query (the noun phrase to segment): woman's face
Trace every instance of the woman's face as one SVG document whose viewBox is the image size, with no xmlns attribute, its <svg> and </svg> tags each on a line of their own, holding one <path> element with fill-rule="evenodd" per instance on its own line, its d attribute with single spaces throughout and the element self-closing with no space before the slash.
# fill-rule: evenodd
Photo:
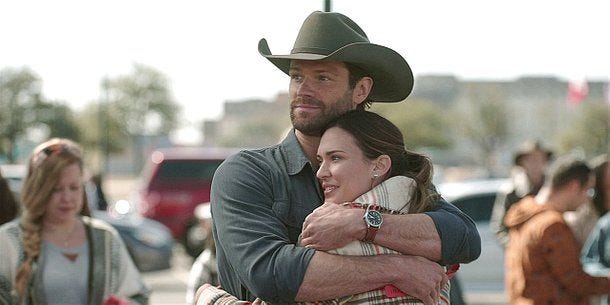
<svg viewBox="0 0 610 305">
<path fill-rule="evenodd" d="M 80 213 L 83 205 L 83 190 L 82 173 L 78 164 L 73 164 L 64 168 L 54 188 L 49 200 L 44 218 L 45 220 L 50 222 L 59 223 L 71 220 Z"/>
<path fill-rule="evenodd" d="M 318 161 L 320 162 L 320 167 L 317 172 L 317 176 L 320 180 L 324 193 L 326 202 L 341 203 L 354 200 L 362 194 L 371 189 L 373 173 L 375 166 L 374 162 L 366 158 L 361 150 L 356 144 L 354 137 L 339 127 L 334 127 L 327 130 L 323 135 L 321 139 L 317 154 Z"/>
</svg>

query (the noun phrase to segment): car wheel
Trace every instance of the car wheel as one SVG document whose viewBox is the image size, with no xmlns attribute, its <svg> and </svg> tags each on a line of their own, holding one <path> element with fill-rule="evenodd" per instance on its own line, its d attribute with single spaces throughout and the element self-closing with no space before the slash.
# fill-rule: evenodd
<svg viewBox="0 0 610 305">
<path fill-rule="evenodd" d="M 208 232 L 200 225 L 198 221 L 194 220 L 189 223 L 186 228 L 184 239 L 183 241 L 186 253 L 195 259 L 204 249 L 208 238 L 212 238 Z"/>
</svg>

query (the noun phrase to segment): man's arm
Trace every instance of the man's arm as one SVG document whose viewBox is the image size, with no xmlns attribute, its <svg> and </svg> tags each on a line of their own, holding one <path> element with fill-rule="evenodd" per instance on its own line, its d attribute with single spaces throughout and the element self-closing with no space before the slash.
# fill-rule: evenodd
<svg viewBox="0 0 610 305">
<path fill-rule="evenodd" d="M 253 296 L 243 294 L 242 286 L 254 295 L 272 303 L 289 303 L 293 302 L 314 250 L 296 246 L 290 243 L 289 230 L 300 230 L 300 226 L 292 228 L 288 226 L 291 220 L 280 218 L 291 208 L 287 202 L 287 198 L 274 194 L 272 186 L 279 183 L 264 159 L 254 153 L 245 152 L 229 158 L 219 167 L 213 179 L 211 200 L 219 267 L 221 285 L 230 293 L 242 299 L 250 298 Z"/>
<path fill-rule="evenodd" d="M 480 236 L 472 219 L 455 207 L 444 200 L 440 200 L 435 210 L 421 214 L 389 215 L 384 215 L 384 221 L 375 238 L 375 243 L 405 254 L 421 256 L 445 265 L 471 262 L 480 256 L 481 246 Z M 364 212 L 360 209 L 349 209 L 333 203 L 326 203 L 305 219 L 302 244 L 308 247 L 323 250 L 338 248 L 354 240 L 360 240 L 365 236 L 366 227 L 362 218 Z"/>
<path fill-rule="evenodd" d="M 442 267 L 436 263 L 421 257 L 402 255 L 352 256 L 333 255 L 317 250 L 310 263 L 301 286 L 297 295 L 297 301 L 310 301 L 331 299 L 352 294 L 360 293 L 392 284 L 404 292 L 421 300 L 426 304 L 438 304 L 440 287 L 446 284 L 447 278 Z"/>
<path fill-rule="evenodd" d="M 437 208 L 433 211 L 424 213 L 431 218 L 438 233 L 441 241 L 441 264 L 446 265 L 461 263 L 468 263 L 474 261 L 480 256 L 481 250 L 481 241 L 479 233 L 474 222 L 470 217 L 454 206 L 443 199 L 438 202 Z"/>
</svg>

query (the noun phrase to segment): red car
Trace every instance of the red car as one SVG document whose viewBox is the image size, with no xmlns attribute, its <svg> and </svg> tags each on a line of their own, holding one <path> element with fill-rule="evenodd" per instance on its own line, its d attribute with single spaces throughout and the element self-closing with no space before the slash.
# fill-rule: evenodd
<svg viewBox="0 0 610 305">
<path fill-rule="evenodd" d="M 139 191 L 139 210 L 146 217 L 159 221 L 170 229 L 174 238 L 183 243 L 187 252 L 194 257 L 201 251 L 200 241 L 190 242 L 188 232 L 192 231 L 197 235 L 199 222 L 194 215 L 195 208 L 202 203 L 209 203 L 211 182 L 215 171 L 225 158 L 238 151 L 238 149 L 218 148 L 183 147 L 157 149 L 151 155 L 142 173 Z"/>
</svg>

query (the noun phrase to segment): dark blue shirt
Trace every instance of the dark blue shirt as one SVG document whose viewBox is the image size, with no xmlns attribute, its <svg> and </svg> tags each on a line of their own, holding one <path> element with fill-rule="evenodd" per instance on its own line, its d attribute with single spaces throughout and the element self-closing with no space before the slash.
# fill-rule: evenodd
<svg viewBox="0 0 610 305">
<path fill-rule="evenodd" d="M 313 167 L 305 155 L 292 130 L 281 144 L 266 148 L 242 151 L 228 158 L 217 170 L 212 183 L 211 201 L 214 224 L 213 232 L 216 244 L 220 283 L 225 290 L 243 300 L 252 300 L 257 297 L 272 303 L 292 303 L 295 298 L 314 250 L 296 246 L 305 217 L 323 203 L 323 196 Z M 442 200 L 435 210 L 427 213 L 433 220 L 442 241 L 442 264 L 467 263 L 480 256 L 480 238 L 474 222 L 458 209 Z"/>
</svg>

